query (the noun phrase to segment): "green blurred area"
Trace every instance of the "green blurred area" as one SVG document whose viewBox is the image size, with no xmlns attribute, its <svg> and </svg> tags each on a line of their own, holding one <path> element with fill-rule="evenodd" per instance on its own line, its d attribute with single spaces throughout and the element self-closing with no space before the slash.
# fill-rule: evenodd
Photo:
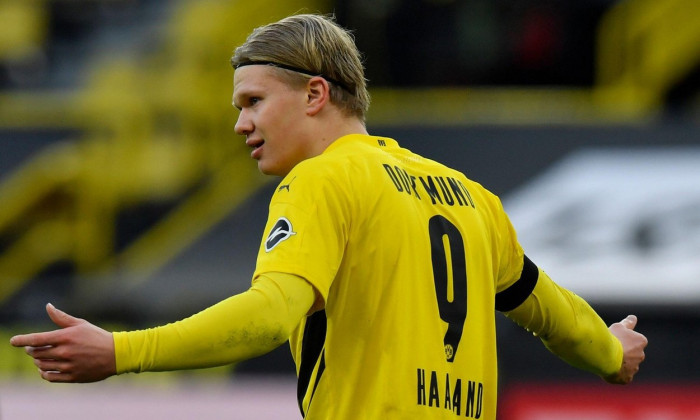
<svg viewBox="0 0 700 420">
<path fill-rule="evenodd" d="M 230 105 L 232 68 L 227 63 L 234 46 L 240 44 L 254 27 L 313 5 L 309 2 L 244 2 L 193 1 L 178 3 L 162 26 L 163 47 L 137 57 L 106 51 L 90 60 L 85 86 L 63 92 L 43 91 L 18 92 L 6 91 L 0 99 L 0 126 L 10 130 L 45 130 L 68 128 L 78 133 L 40 149 L 0 181 L 0 194 L 4 204 L 0 209 L 0 234 L 4 247 L 0 252 L 0 304 L 53 263 L 66 260 L 79 273 L 105 273 L 118 269 L 130 276 L 147 276 L 217 222 L 265 181 L 248 159 L 244 143 L 232 141 L 235 110 Z M 116 217 L 120 212 L 146 205 L 170 205 L 174 209 L 147 230 L 125 244 L 117 244 Z M 6 18 L 15 21 L 20 15 L 30 20 L 33 9 Z M 26 8 L 29 3 L 9 2 L 18 8 Z M 44 9 L 34 4 L 37 14 Z"/>
<path fill-rule="evenodd" d="M 0 92 L 0 153 L 10 157 L 24 134 L 40 138 L 45 133 L 57 133 L 18 162 L 10 160 L 0 171 L 0 306 L 1 342 L 7 343 L 12 334 L 50 327 L 25 318 L 13 307 L 14 297 L 58 266 L 62 278 L 70 277 L 70 292 L 83 297 L 102 287 L 106 294 L 118 287 L 130 289 L 148 280 L 152 274 L 211 229 L 267 181 L 250 162 L 244 143 L 234 139 L 235 110 L 230 103 L 233 72 L 228 62 L 234 47 L 242 42 L 253 28 L 301 10 L 322 11 L 322 1 L 204 1 L 156 2 L 31 0 L 3 0 L 0 4 L 0 56 L 7 78 L 16 81 L 45 69 L 41 52 L 52 42 L 49 15 L 76 18 L 88 9 L 95 17 L 108 12 L 124 25 L 130 11 L 149 6 L 162 16 L 145 26 L 158 33 L 150 36 L 159 40 L 154 47 L 139 45 L 139 40 L 121 48 L 110 47 L 109 39 L 86 59 L 80 82 L 73 86 L 23 89 L 9 88 Z M 4 376 L 34 373 L 30 358 L 4 344 L 0 348 L 0 371 Z M 153 214 L 137 228 L 125 235 L 121 230 L 122 221 L 142 212 Z M 203 374 L 229 372 L 228 368 L 207 370 Z M 120 28 L 126 41 L 131 27 Z M 89 23 L 74 22 L 75 28 Z"/>
</svg>

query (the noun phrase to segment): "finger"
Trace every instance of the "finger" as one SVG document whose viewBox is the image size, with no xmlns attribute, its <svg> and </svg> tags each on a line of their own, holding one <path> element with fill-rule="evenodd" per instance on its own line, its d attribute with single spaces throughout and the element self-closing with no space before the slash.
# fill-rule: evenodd
<svg viewBox="0 0 700 420">
<path fill-rule="evenodd" d="M 29 339 L 27 335 L 17 335 L 10 338 L 10 344 L 15 347 L 24 347 L 29 346 L 31 343 L 30 337 Z"/>
<path fill-rule="evenodd" d="M 34 347 L 36 348 L 55 345 L 58 341 L 58 334 L 54 331 L 49 331 L 51 332 L 35 333 L 15 336 L 10 339 L 10 344 L 16 347 Z"/>
<path fill-rule="evenodd" d="M 56 308 L 49 302 L 46 306 L 47 312 L 51 320 L 59 327 L 64 328 L 76 325 L 82 321 L 81 319 L 72 316 Z"/>
<path fill-rule="evenodd" d="M 622 325 L 629 329 L 634 329 L 637 323 L 637 317 L 634 315 L 629 315 L 625 318 L 621 322 Z"/>
<path fill-rule="evenodd" d="M 42 371 L 49 372 L 47 371 L 64 372 L 62 373 L 70 372 L 71 368 L 69 363 L 61 361 L 50 359 L 34 359 L 34 364 Z"/>
<path fill-rule="evenodd" d="M 58 383 L 75 382 L 75 381 L 70 373 L 68 373 L 57 371 L 44 371 L 39 369 L 40 376 L 46 381 Z"/>
<path fill-rule="evenodd" d="M 25 352 L 30 356 L 36 359 L 45 359 L 64 360 L 60 353 L 59 355 L 58 347 L 51 346 L 37 347 L 29 347 L 29 346 L 25 348 Z"/>
</svg>

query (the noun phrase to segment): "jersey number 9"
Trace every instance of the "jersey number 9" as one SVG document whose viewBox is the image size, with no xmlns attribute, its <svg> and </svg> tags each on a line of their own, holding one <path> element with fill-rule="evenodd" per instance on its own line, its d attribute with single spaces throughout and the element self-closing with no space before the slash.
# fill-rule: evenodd
<svg viewBox="0 0 700 420">
<path fill-rule="evenodd" d="M 444 346 L 446 359 L 449 363 L 454 361 L 462 335 L 467 313 L 467 277 L 464 242 L 461 234 L 457 227 L 443 216 L 435 215 L 429 221 L 429 232 L 431 244 L 431 253 L 434 281 L 440 318 L 449 325 L 444 337 Z"/>
</svg>

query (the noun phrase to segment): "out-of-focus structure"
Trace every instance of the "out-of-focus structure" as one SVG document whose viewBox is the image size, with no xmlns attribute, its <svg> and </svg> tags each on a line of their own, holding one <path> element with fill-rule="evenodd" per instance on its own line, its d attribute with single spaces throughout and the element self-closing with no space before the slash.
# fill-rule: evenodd
<svg viewBox="0 0 700 420">
<path fill-rule="evenodd" d="M 77 15 L 82 7 L 98 9 L 84 16 L 87 20 L 107 13 L 124 25 L 130 14 L 150 7 L 150 17 L 158 20 L 145 28 L 159 33 L 128 40 L 129 28 L 113 29 L 101 42 L 88 37 L 64 48 L 82 48 L 92 50 L 83 66 L 74 66 L 69 70 L 84 72 L 77 86 L 4 91 L 0 124 L 7 132 L 4 149 L 19 147 L 25 132 L 48 131 L 58 139 L 35 150 L 21 162 L 12 162 L 0 185 L 0 236 L 4 245 L 0 254 L 0 305 L 55 264 L 62 263 L 70 273 L 87 277 L 118 272 L 128 284 L 146 278 L 212 227 L 264 183 L 250 161 L 242 141 L 236 141 L 233 131 L 236 116 L 230 103 L 232 70 L 226 60 L 253 27 L 313 5 L 308 2 L 177 2 L 164 6 L 165 2 L 83 1 L 4 1 L 4 19 L 11 23 L 1 49 L 12 81 L 47 59 L 41 51 L 47 44 L 48 17 L 52 9 L 68 8 Z M 120 229 L 123 216 L 141 212 L 152 215 L 142 229 Z M 145 40 L 154 45 L 140 44 Z"/>
<path fill-rule="evenodd" d="M 365 54 L 373 102 L 367 121 L 370 131 L 399 138 L 404 146 L 457 167 L 501 195 L 535 260 L 548 262 L 564 284 L 568 275 L 607 318 L 637 311 L 653 337 L 649 363 L 656 379 L 698 378 L 697 362 L 675 354 L 676 347 L 661 350 L 672 321 L 686 327 L 680 342 L 697 331 L 699 289 L 692 281 L 700 272 L 691 255 L 700 249 L 700 188 L 694 182 L 700 146 L 700 3 L 696 0 L 604 0 L 600 1 L 418 0 L 284 0 L 0 0 L 0 339 L 24 325 L 44 321 L 43 304 L 50 301 L 78 315 L 134 328 L 179 318 L 247 287 L 265 218 L 271 180 L 259 174 L 244 144 L 233 131 L 237 115 L 231 104 L 232 71 L 227 59 L 253 28 L 296 12 L 334 12 L 341 23 L 354 30 L 358 45 Z M 543 366 L 522 363 L 522 357 L 542 351 L 533 339 L 518 355 L 504 347 L 505 385 L 513 378 L 537 377 Z M 31 364 L 7 346 L 0 346 L 0 374 L 31 369 Z M 283 356 L 271 357 L 279 362 L 252 366 L 250 370 L 274 370 L 291 362 Z M 504 325 L 502 342 L 524 339 Z M 555 361 L 544 369 L 550 378 L 561 372 Z M 652 261 L 668 278 L 644 265 Z M 615 284 L 636 289 L 627 296 Z"/>
</svg>

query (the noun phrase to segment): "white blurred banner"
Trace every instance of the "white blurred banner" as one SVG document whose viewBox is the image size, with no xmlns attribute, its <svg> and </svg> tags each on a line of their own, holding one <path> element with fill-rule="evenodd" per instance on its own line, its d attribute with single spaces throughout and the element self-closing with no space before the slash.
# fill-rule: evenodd
<svg viewBox="0 0 700 420">
<path fill-rule="evenodd" d="M 687 304 L 700 300 L 700 147 L 655 148 L 587 149 L 572 154 L 504 199 L 504 206 L 511 218 L 527 255 L 559 283 L 586 298 L 596 302 L 614 303 Z"/>
</svg>

